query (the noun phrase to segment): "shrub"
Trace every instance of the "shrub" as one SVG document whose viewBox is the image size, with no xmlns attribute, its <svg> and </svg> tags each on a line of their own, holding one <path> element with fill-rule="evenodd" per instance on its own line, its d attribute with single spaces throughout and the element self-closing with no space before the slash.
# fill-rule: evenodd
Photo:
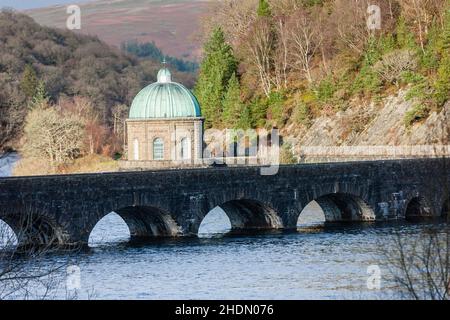
<svg viewBox="0 0 450 320">
<path fill-rule="evenodd" d="M 294 113 L 294 118 L 296 122 L 301 124 L 309 128 L 312 124 L 312 120 L 313 118 L 310 106 L 308 104 L 301 102 L 299 102 L 296 107 Z"/>
<path fill-rule="evenodd" d="M 415 123 L 427 118 L 429 114 L 429 107 L 424 104 L 419 104 L 414 106 L 411 110 L 407 111 L 404 117 L 404 123 L 406 127 L 410 127 L 411 126 Z"/>
<path fill-rule="evenodd" d="M 280 153 L 280 160 L 281 164 L 294 164 L 298 163 L 298 159 L 297 158 L 294 154 L 292 150 L 292 145 L 289 143 L 285 143 L 281 146 Z"/>
<path fill-rule="evenodd" d="M 401 77 L 402 73 L 409 71 L 414 71 L 417 67 L 417 63 L 414 52 L 411 50 L 395 50 L 383 56 L 381 60 L 376 63 L 373 68 L 385 82 L 392 84 L 393 83 L 397 84 Z"/>
</svg>

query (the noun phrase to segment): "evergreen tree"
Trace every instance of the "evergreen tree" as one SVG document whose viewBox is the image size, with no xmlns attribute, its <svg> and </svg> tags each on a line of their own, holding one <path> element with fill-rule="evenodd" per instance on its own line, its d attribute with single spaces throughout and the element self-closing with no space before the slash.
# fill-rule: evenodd
<svg viewBox="0 0 450 320">
<path fill-rule="evenodd" d="M 243 103 L 242 103 L 240 94 L 241 94 L 239 81 L 234 72 L 228 83 L 228 87 L 223 102 L 223 121 L 224 125 L 228 128 L 235 128 L 237 124 L 239 119 L 242 115 L 243 107 Z"/>
<path fill-rule="evenodd" d="M 251 111 L 249 107 L 242 104 L 242 108 L 243 108 L 242 112 L 235 126 L 235 128 L 242 129 L 246 130 L 252 128 L 252 125 L 253 121 Z"/>
<path fill-rule="evenodd" d="M 396 33 L 397 45 L 398 43 L 399 48 L 405 48 L 412 49 L 417 48 L 417 46 L 414 38 L 414 34 L 409 30 L 404 17 L 400 15 L 400 17 L 397 24 Z"/>
<path fill-rule="evenodd" d="M 44 109 L 48 106 L 49 102 L 49 98 L 47 92 L 45 88 L 45 85 L 43 81 L 39 81 L 37 87 L 36 87 L 34 96 L 33 96 L 30 104 L 30 108 L 39 108 Z"/>
<path fill-rule="evenodd" d="M 211 36 L 205 45 L 204 50 L 204 59 L 201 64 L 199 78 L 195 89 L 195 93 L 201 105 L 205 122 L 206 128 L 222 126 L 223 99 L 226 91 L 228 83 L 231 77 L 237 70 L 237 62 L 231 46 L 226 42 L 224 32 L 220 27 L 216 27 L 213 31 Z"/>
<path fill-rule="evenodd" d="M 35 71 L 31 65 L 27 64 L 25 67 L 20 84 L 20 87 L 22 91 L 25 95 L 27 99 L 33 98 L 35 94 L 38 86 L 38 80 Z"/>
<path fill-rule="evenodd" d="M 449 100 L 450 96 L 450 13 L 447 12 L 444 17 L 445 20 L 444 25 L 440 38 L 438 42 L 438 50 L 441 56 L 437 73 L 437 79 L 434 86 L 435 92 L 435 98 L 438 105 L 442 106 L 445 102 Z"/>
<path fill-rule="evenodd" d="M 258 8 L 257 13 L 259 17 L 269 17 L 271 16 L 271 12 L 270 7 L 267 1 L 268 0 L 260 0 Z"/>
</svg>

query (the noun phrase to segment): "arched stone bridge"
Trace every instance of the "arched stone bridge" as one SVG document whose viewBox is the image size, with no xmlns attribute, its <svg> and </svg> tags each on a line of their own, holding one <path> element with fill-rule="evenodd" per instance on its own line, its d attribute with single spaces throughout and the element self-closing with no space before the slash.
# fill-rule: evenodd
<svg viewBox="0 0 450 320">
<path fill-rule="evenodd" d="M 262 176 L 259 167 L 219 168 L 161 171 L 9 178 L 0 179 L 0 219 L 6 222 L 15 232 L 21 245 L 42 244 L 74 245 L 87 244 L 91 232 L 99 220 L 111 212 L 117 212 L 127 224 L 133 237 L 195 236 L 203 219 L 213 208 L 219 206 L 227 213 L 234 229 L 249 229 L 296 228 L 297 220 L 304 207 L 314 200 L 322 207 L 327 221 L 354 221 L 399 219 L 419 217 L 438 217 L 449 213 L 448 188 L 450 180 L 448 166 L 443 159 L 421 159 L 417 160 L 406 160 L 296 165 L 280 167 L 278 174 L 271 176 Z"/>
</svg>

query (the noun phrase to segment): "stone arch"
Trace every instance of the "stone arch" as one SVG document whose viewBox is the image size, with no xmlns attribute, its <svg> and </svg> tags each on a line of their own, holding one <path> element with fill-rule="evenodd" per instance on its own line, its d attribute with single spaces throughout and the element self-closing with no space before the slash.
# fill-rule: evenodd
<svg viewBox="0 0 450 320">
<path fill-rule="evenodd" d="M 156 207 L 148 206 L 130 206 L 113 211 L 121 217 L 129 228 L 131 239 L 140 239 L 164 237 L 174 237 L 179 235 L 181 231 L 177 223 L 170 214 L 163 210 Z M 98 219 L 88 234 L 88 238 L 94 228 L 106 215 L 105 215 Z"/>
<path fill-rule="evenodd" d="M 15 234 L 17 239 L 17 245 L 20 247 L 53 247 L 63 245 L 67 236 L 55 221 L 44 215 L 33 213 L 29 214 L 13 214 L 2 217 L 2 220 L 8 225 L 9 225 Z"/>
<path fill-rule="evenodd" d="M 14 230 L 12 226 L 2 219 L 0 219 L 0 250 L 4 248 L 8 248 L 12 246 L 17 246 L 18 242 L 18 236 L 16 230 Z"/>
<path fill-rule="evenodd" d="M 282 219 L 274 209 L 268 204 L 261 201 L 246 199 L 236 199 L 234 200 L 230 200 L 218 206 L 224 211 L 230 220 L 232 231 L 257 230 L 262 230 L 279 229 L 283 227 Z M 216 206 L 209 210 L 210 211 L 216 207 Z"/>
<path fill-rule="evenodd" d="M 429 218 L 433 216 L 433 213 L 430 206 L 429 205 L 427 200 L 422 196 L 415 196 L 410 199 L 407 204 L 405 210 L 405 219 L 408 220 L 412 220 L 424 218 Z"/>
<path fill-rule="evenodd" d="M 326 222 L 353 221 L 371 221 L 375 220 L 375 214 L 371 207 L 360 197 L 356 195 L 347 193 L 330 193 L 318 197 L 307 204 L 307 205 L 313 201 L 317 202 L 323 211 Z"/>
</svg>

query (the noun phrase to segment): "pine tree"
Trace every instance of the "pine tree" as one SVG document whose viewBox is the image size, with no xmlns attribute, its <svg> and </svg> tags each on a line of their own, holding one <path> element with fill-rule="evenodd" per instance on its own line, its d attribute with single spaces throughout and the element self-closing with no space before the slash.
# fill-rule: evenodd
<svg viewBox="0 0 450 320">
<path fill-rule="evenodd" d="M 205 57 L 201 64 L 199 78 L 195 89 L 195 93 L 199 101 L 202 108 L 206 128 L 215 127 L 220 127 L 223 125 L 222 120 L 223 107 L 222 102 L 227 89 L 228 82 L 231 77 L 237 70 L 237 62 L 231 46 L 226 42 L 224 32 L 220 27 L 216 27 L 213 31 L 211 36 L 205 45 L 204 50 Z"/>
<path fill-rule="evenodd" d="M 26 97 L 28 99 L 33 98 L 36 93 L 37 88 L 38 84 L 38 80 L 35 71 L 31 65 L 26 65 L 23 73 L 20 85 L 21 90 L 22 90 Z"/>
<path fill-rule="evenodd" d="M 228 128 L 235 128 L 237 124 L 239 119 L 242 115 L 243 107 L 243 103 L 242 103 L 240 94 L 241 94 L 239 81 L 234 72 L 228 83 L 228 87 L 223 102 L 223 121 L 224 125 Z"/>
<path fill-rule="evenodd" d="M 49 98 L 46 91 L 44 82 L 43 81 L 39 81 L 37 87 L 36 87 L 34 96 L 33 96 L 30 104 L 30 108 L 39 108 L 44 109 L 48 106 L 49 102 Z"/>
<path fill-rule="evenodd" d="M 413 49 L 417 47 L 416 43 L 414 39 L 414 34 L 409 30 L 404 17 L 401 15 L 397 23 L 396 34 L 397 43 L 400 49 L 401 48 Z"/>
<path fill-rule="evenodd" d="M 438 105 L 442 106 L 445 102 L 449 100 L 450 96 L 450 13 L 447 12 L 444 18 L 445 20 L 443 29 L 438 42 L 438 50 L 441 56 L 437 73 L 437 79 L 434 85 L 435 93 L 435 99 Z"/>
<path fill-rule="evenodd" d="M 251 111 L 249 107 L 244 105 L 242 105 L 243 110 L 235 126 L 235 128 L 247 130 L 253 127 L 252 125 L 253 121 Z"/>
<path fill-rule="evenodd" d="M 267 1 L 268 0 L 260 0 L 258 8 L 257 13 L 259 17 L 270 17 L 271 15 L 271 10 L 269 5 Z"/>
</svg>

